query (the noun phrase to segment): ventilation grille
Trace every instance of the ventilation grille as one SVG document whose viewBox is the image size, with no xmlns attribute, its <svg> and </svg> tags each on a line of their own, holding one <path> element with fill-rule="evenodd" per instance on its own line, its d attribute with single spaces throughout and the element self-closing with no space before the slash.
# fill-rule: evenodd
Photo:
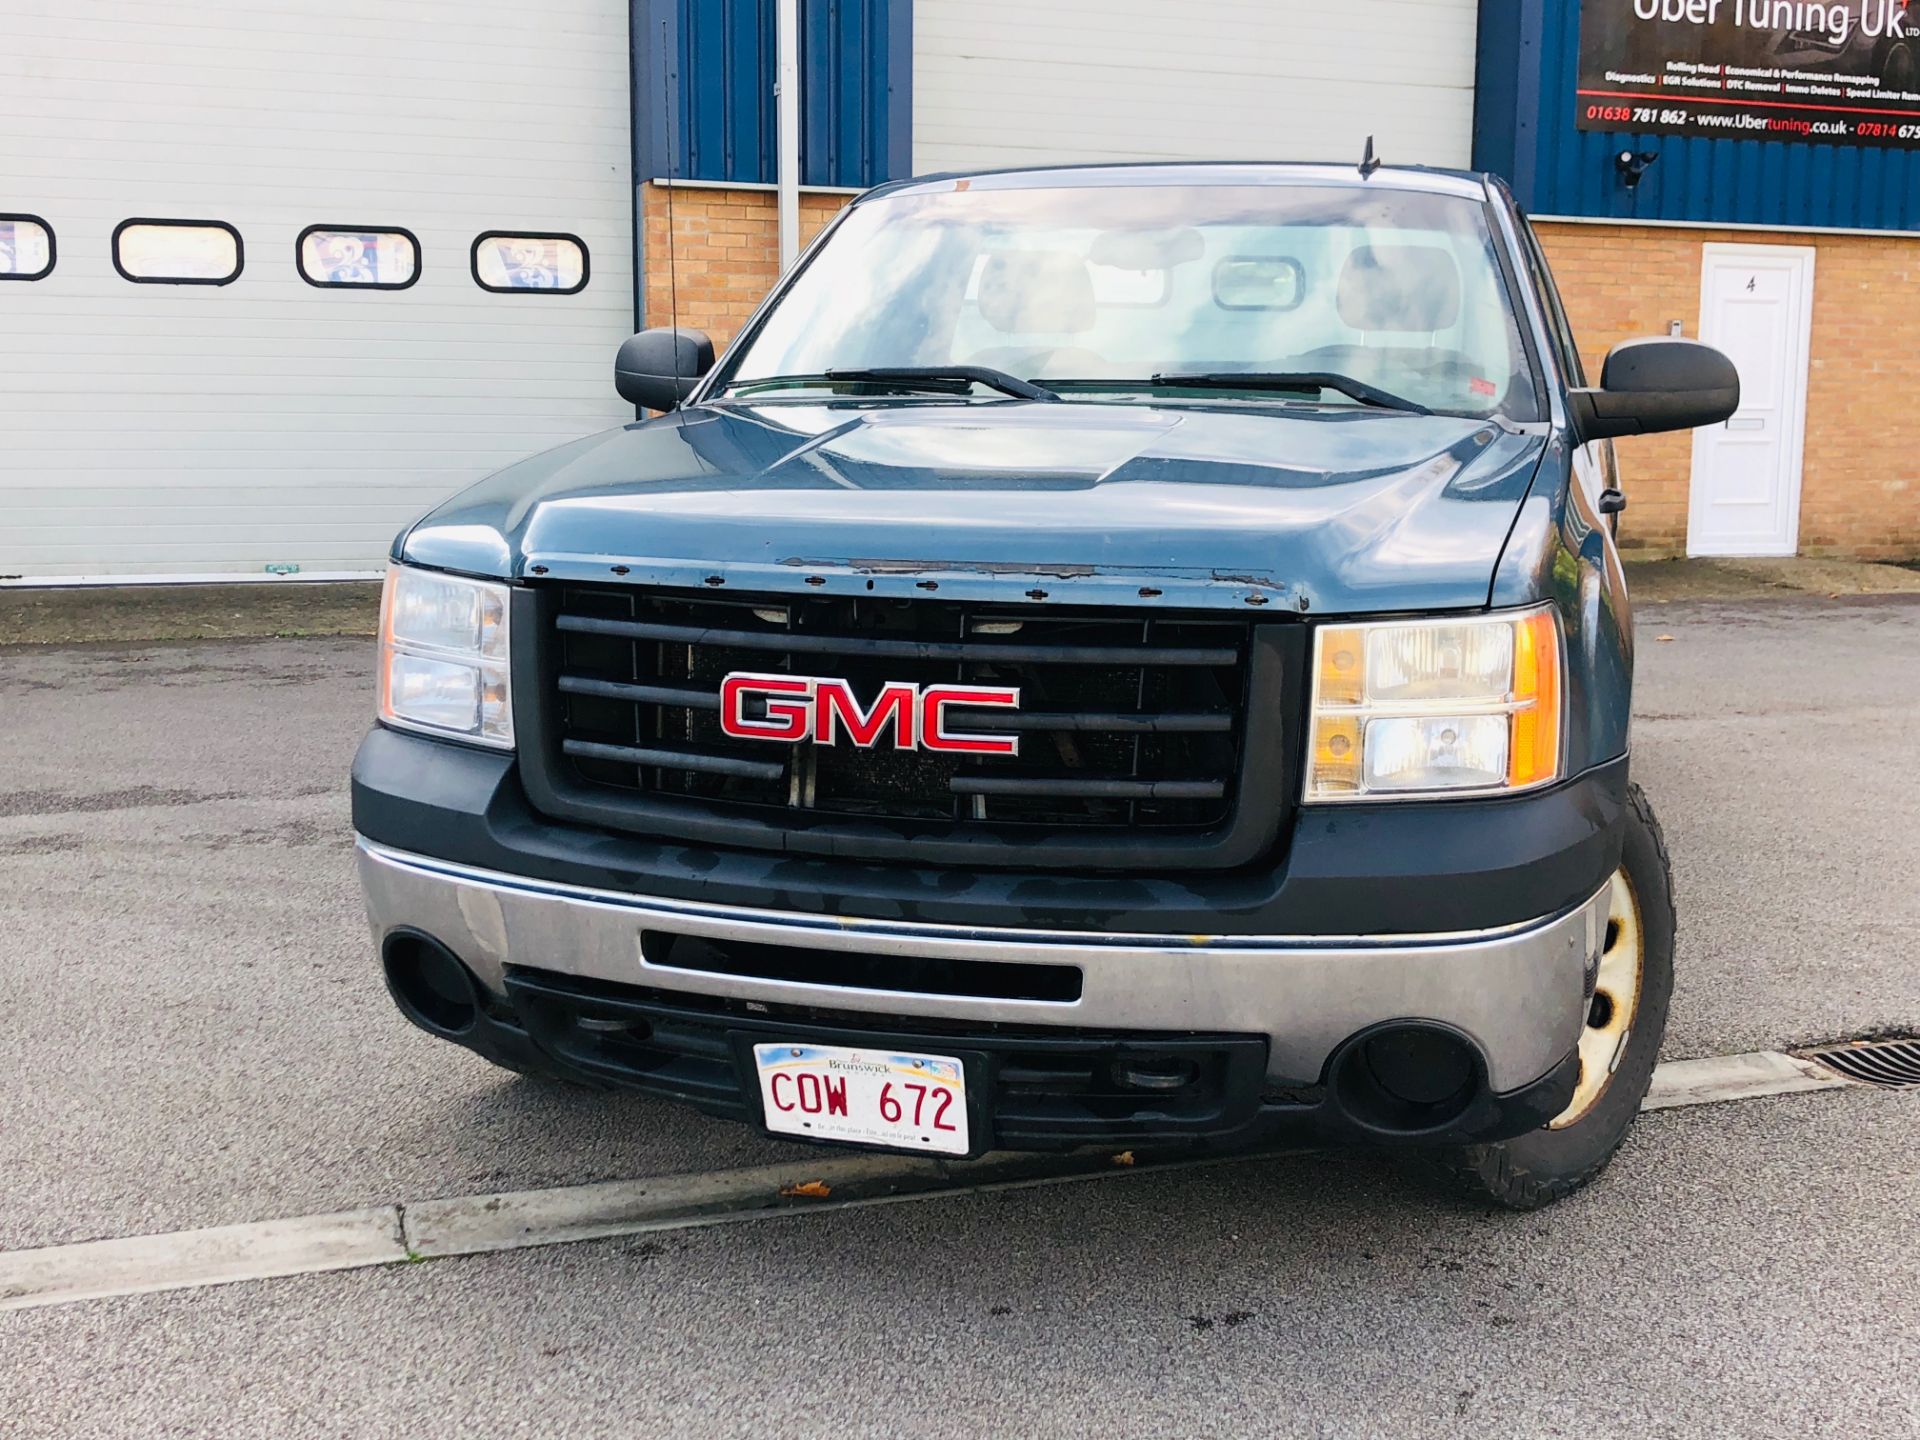
<svg viewBox="0 0 1920 1440">
<path fill-rule="evenodd" d="M 817 597 L 723 598 L 572 584 L 561 589 L 553 621 L 560 751 L 576 780 L 603 794 L 714 806 L 773 819 L 780 814 L 1076 830 L 1209 832 L 1229 819 L 1244 741 L 1249 625 L 1244 620 L 1096 612 L 1013 611 L 945 602 Z M 845 678 L 868 705 L 888 681 L 1018 686 L 1023 708 L 1015 715 L 955 708 L 955 720 L 975 732 L 1018 732 L 1019 757 L 987 760 L 880 748 L 742 742 L 720 732 L 720 681 L 734 670 Z"/>
<path fill-rule="evenodd" d="M 1920 1089 L 1920 1039 L 1891 1039 L 1831 1046 L 1800 1052 L 1801 1056 L 1855 1081 L 1886 1089 Z"/>
<path fill-rule="evenodd" d="M 1252 1121 L 1268 1052 L 1264 1037 L 1173 1033 L 1054 1031 L 1049 1028 L 915 1021 L 912 1039 L 885 1028 L 884 1018 L 775 1006 L 763 1014 L 744 1011 L 738 1002 L 655 991 L 513 966 L 505 975 L 513 1010 L 539 1045 L 572 1067 L 619 1086 L 688 1101 L 729 1118 L 758 1121 L 760 1106 L 750 1060 L 742 1060 L 741 1045 L 759 1040 L 913 1050 L 936 1043 L 951 1053 L 976 1056 L 988 1130 L 997 1145 L 1034 1148 L 1091 1144 L 1174 1143 L 1236 1131 Z"/>
</svg>

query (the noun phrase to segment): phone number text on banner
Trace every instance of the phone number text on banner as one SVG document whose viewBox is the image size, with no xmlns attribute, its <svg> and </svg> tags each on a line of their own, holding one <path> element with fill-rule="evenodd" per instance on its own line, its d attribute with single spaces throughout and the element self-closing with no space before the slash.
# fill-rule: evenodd
<svg viewBox="0 0 1920 1440">
<path fill-rule="evenodd" d="M 1828 4 L 1804 0 L 1584 0 L 1576 120 L 1580 129 L 1848 145 L 1920 146 L 1920 13 L 1911 0 L 1865 0 Z"/>
</svg>

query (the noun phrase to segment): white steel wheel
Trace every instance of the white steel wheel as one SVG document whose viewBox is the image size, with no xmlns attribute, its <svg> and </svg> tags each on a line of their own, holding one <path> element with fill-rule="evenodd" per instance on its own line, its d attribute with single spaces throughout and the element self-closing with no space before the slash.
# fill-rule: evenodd
<svg viewBox="0 0 1920 1440">
<path fill-rule="evenodd" d="M 1610 1084 L 1631 1037 L 1642 988 L 1645 966 L 1645 934 L 1632 882 L 1624 866 L 1612 875 L 1608 918 L 1595 988 L 1578 1045 L 1579 1078 L 1570 1104 L 1547 1128 L 1557 1130 L 1576 1124 L 1593 1109 Z"/>
</svg>

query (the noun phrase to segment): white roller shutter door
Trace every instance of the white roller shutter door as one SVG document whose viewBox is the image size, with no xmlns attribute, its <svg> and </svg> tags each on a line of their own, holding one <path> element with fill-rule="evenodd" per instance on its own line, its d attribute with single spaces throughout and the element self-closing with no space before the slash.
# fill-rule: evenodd
<svg viewBox="0 0 1920 1440">
<path fill-rule="evenodd" d="M 1477 0 L 990 0 L 914 0 L 914 163 L 917 172 L 1077 162 L 1198 159 L 1359 160 L 1370 134 L 1387 162 L 1465 167 L 1471 152 Z"/>
<path fill-rule="evenodd" d="M 138 7 L 121 0 L 0 0 L 0 213 L 44 216 L 57 234 L 57 264 L 45 280 L 0 282 L 0 579 L 259 574 L 296 565 L 304 577 L 377 570 L 392 535 L 412 516 L 502 463 L 633 416 L 611 389 L 611 359 L 633 315 L 627 4 L 614 0 L 176 0 Z M 127 217 L 206 219 L 230 223 L 244 240 L 244 270 L 227 286 L 132 284 L 116 273 L 109 238 Z M 315 288 L 295 268 L 296 237 L 311 224 L 406 228 L 420 240 L 420 279 L 404 291 Z M 591 275 L 579 294 L 486 292 L 469 272 L 475 237 L 499 230 L 575 234 L 588 246 Z"/>
</svg>

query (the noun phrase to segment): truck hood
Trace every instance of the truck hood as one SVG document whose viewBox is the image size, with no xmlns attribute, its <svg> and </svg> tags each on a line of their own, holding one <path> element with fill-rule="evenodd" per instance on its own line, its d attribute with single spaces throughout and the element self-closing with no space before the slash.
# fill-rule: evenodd
<svg viewBox="0 0 1920 1440">
<path fill-rule="evenodd" d="M 509 467 L 433 511 L 397 542 L 397 559 L 469 574 L 756 590 L 925 595 L 964 600 L 1061 600 L 1218 608 L 1260 606 L 1327 613 L 1484 607 L 1495 568 L 1540 458 L 1543 437 L 1476 420 L 1381 411 L 1091 403 L 783 403 L 707 405 L 586 438 Z"/>
</svg>

